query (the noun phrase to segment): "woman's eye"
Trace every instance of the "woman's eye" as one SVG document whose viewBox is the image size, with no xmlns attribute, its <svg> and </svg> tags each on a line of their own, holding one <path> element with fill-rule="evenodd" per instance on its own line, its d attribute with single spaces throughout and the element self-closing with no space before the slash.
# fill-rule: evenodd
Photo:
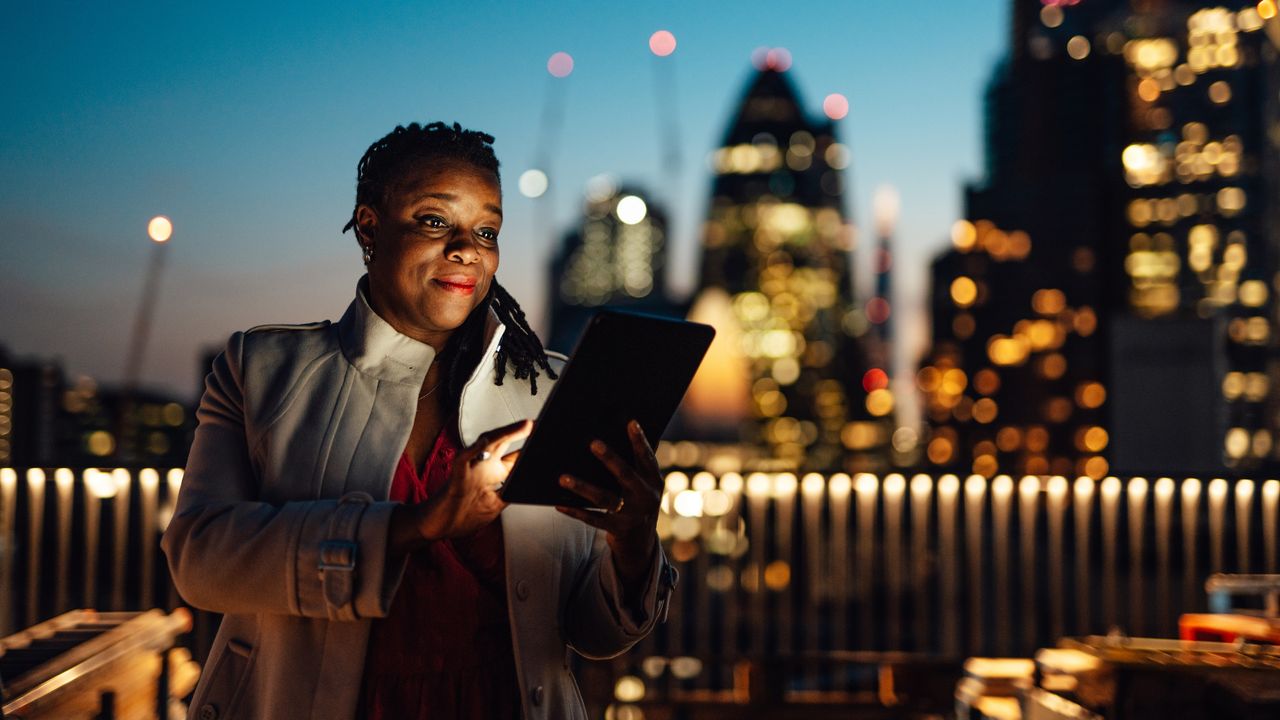
<svg viewBox="0 0 1280 720">
<path fill-rule="evenodd" d="M 418 223 L 434 228 L 440 228 L 447 227 L 447 223 L 441 217 L 434 215 L 418 217 Z"/>
<path fill-rule="evenodd" d="M 498 235 L 497 231 L 490 229 L 477 230 L 477 234 L 482 238 L 492 243 L 497 243 Z"/>
</svg>

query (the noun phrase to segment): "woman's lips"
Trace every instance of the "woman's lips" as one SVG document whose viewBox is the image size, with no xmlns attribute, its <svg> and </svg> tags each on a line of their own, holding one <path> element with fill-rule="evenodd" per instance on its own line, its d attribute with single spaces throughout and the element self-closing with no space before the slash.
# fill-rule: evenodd
<svg viewBox="0 0 1280 720">
<path fill-rule="evenodd" d="M 431 281 L 449 292 L 456 293 L 462 295 L 469 295 L 475 292 L 476 281 L 472 279 L 452 279 L 436 278 Z"/>
</svg>

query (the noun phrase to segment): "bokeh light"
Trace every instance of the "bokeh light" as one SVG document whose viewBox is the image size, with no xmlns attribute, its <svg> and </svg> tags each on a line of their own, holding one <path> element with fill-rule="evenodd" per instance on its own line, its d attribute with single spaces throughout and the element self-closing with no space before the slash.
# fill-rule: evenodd
<svg viewBox="0 0 1280 720">
<path fill-rule="evenodd" d="M 685 490 L 676 494 L 672 502 L 672 507 L 677 514 L 684 517 L 701 517 L 704 509 L 703 496 L 700 492 L 693 490 Z"/>
<path fill-rule="evenodd" d="M 655 56 L 664 57 L 671 55 L 676 48 L 676 40 L 673 34 L 666 30 L 660 30 L 653 33 L 649 39 L 649 47 Z"/>
<path fill-rule="evenodd" d="M 751 58 L 753 66 L 759 70 L 770 70 L 781 72 L 788 70 L 792 63 L 792 57 L 789 51 L 784 48 L 757 47 L 753 52 Z"/>
<path fill-rule="evenodd" d="M 530 169 L 521 174 L 518 181 L 519 192 L 526 197 L 533 198 L 537 198 L 543 195 L 549 187 L 549 181 L 547 175 L 542 171 L 538 169 Z"/>
<path fill-rule="evenodd" d="M 617 217 L 624 223 L 628 225 L 634 225 L 644 220 L 647 214 L 647 207 L 644 201 L 638 197 L 633 195 L 629 195 L 619 199 L 616 209 Z"/>
<path fill-rule="evenodd" d="M 891 308 L 889 303 L 885 298 L 879 297 L 874 297 L 868 301 L 865 310 L 866 315 L 869 321 L 874 324 L 881 324 L 885 322 L 889 319 L 891 312 Z"/>
<path fill-rule="evenodd" d="M 849 102 L 845 96 L 837 93 L 833 93 L 826 96 L 823 102 L 823 110 L 827 117 L 833 120 L 840 120 L 847 116 L 849 109 Z"/>
<path fill-rule="evenodd" d="M 615 686 L 615 695 L 616 699 L 622 702 L 637 702 L 643 699 L 645 695 L 645 685 L 641 678 L 631 675 L 625 675 L 617 680 Z"/>
<path fill-rule="evenodd" d="M 889 383 L 889 379 L 887 374 L 883 369 L 877 368 L 872 368 L 865 373 L 862 380 L 862 384 L 865 391 L 869 393 L 876 390 L 887 388 Z"/>
<path fill-rule="evenodd" d="M 564 78 L 571 74 L 574 67 L 574 61 L 571 55 L 566 52 L 561 51 L 551 55 L 547 62 L 547 70 L 553 76 L 559 78 Z"/>
<path fill-rule="evenodd" d="M 173 230 L 172 221 L 167 217 L 162 215 L 158 215 L 149 220 L 147 231 L 149 236 L 154 242 L 161 243 L 167 242 L 171 238 Z"/>
</svg>

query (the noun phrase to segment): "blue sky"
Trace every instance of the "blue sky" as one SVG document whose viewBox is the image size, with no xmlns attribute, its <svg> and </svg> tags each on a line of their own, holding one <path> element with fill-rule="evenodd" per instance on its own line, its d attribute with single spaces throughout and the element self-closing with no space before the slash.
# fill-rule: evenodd
<svg viewBox="0 0 1280 720">
<path fill-rule="evenodd" d="M 706 210 L 711 178 L 706 162 L 752 72 L 749 57 L 757 46 L 786 47 L 794 57 L 791 72 L 807 108 L 819 115 L 825 94 L 844 93 L 852 108 L 838 129 L 852 150 L 849 208 L 861 230 L 859 252 L 869 249 L 871 196 L 878 185 L 891 182 L 902 194 L 897 265 L 900 368 L 920 352 L 925 268 L 959 213 L 963 183 L 980 175 L 981 96 L 994 64 L 1006 49 L 1008 3 L 991 0 L 915 4 L 891 0 L 795 3 L 776 2 L 344 3 L 27 3 L 8 7 L 0 38 L 0 74 L 10 97 L 0 108 L 0 342 L 21 355 L 61 358 L 70 372 L 118 380 L 147 262 L 146 220 L 162 212 L 176 223 L 143 375 L 152 383 L 191 396 L 198 386 L 198 350 L 252 324 L 336 318 L 348 303 L 361 268 L 353 239 L 339 234 L 353 203 L 355 165 L 367 145 L 399 123 L 443 119 L 495 134 L 506 187 L 501 279 L 523 303 L 537 327 L 544 327 L 548 260 L 559 235 L 573 223 L 585 181 L 606 172 L 666 199 L 672 220 L 672 284 L 687 291 L 696 269 L 698 229 Z M 544 63 L 557 50 L 573 54 L 575 72 L 559 82 L 564 115 L 550 169 L 553 193 L 534 201 L 518 194 L 515 179 L 534 162 L 550 81 Z M 661 105 L 646 39 L 659 28 L 674 32 L 679 47 L 668 59 L 676 102 Z M 677 117 L 684 165 L 677 185 L 664 187 L 659 113 Z"/>
</svg>

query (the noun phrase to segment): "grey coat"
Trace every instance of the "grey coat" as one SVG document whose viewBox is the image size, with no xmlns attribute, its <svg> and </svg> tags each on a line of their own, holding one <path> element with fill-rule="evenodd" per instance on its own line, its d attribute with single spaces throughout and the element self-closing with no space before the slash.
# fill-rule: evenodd
<svg viewBox="0 0 1280 720">
<path fill-rule="evenodd" d="M 391 502 L 387 500 L 394 469 L 409 437 L 422 381 L 435 353 L 431 347 L 400 334 L 370 309 L 362 284 L 342 320 L 302 326 L 265 326 L 234 334 L 214 362 L 197 415 L 199 422 L 177 505 L 162 542 L 177 589 L 191 605 L 225 614 L 192 703 L 193 718 L 352 718 L 356 713 L 371 619 L 386 616 L 405 566 L 386 562 Z M 509 617 L 525 718 L 586 718 L 569 666 L 569 648 L 594 659 L 619 655 L 648 633 L 663 612 L 670 593 L 669 569 L 660 551 L 655 555 L 638 617 L 627 609 L 603 534 L 548 507 L 512 505 L 503 512 Z M 495 386 L 495 354 L 505 328 L 491 315 L 486 353 L 462 391 L 458 423 L 462 443 L 469 445 L 485 430 L 537 415 L 552 382 L 540 376 L 537 395 L 531 395 L 528 381 L 507 376 Z"/>
</svg>

